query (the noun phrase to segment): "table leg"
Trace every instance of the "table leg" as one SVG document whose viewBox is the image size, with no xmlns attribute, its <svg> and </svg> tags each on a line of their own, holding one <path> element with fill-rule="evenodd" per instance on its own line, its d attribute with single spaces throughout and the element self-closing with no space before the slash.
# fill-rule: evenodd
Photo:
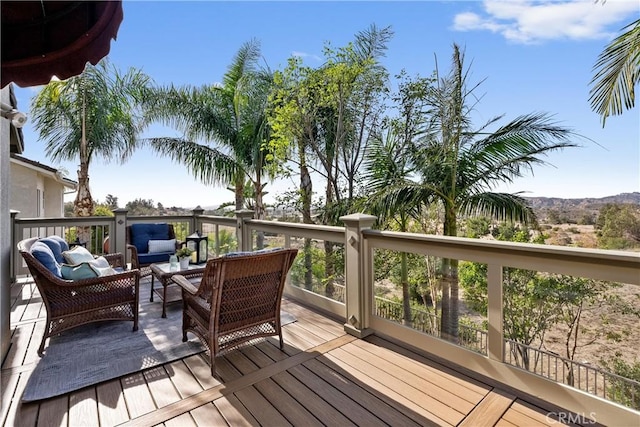
<svg viewBox="0 0 640 427">
<path fill-rule="evenodd" d="M 171 280 L 170 279 L 166 282 L 162 281 L 163 289 L 163 298 L 162 305 L 163 303 L 162 312 L 162 318 L 166 318 L 166 312 L 167 292 L 167 287 Z"/>
<path fill-rule="evenodd" d="M 150 302 L 153 302 L 154 300 L 154 280 L 155 276 L 153 273 L 151 276 L 151 287 L 150 298 Z"/>
</svg>

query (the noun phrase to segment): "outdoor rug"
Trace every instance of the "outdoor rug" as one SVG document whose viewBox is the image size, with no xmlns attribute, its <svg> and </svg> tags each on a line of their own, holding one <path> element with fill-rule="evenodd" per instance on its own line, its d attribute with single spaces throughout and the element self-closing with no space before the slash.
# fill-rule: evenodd
<svg viewBox="0 0 640 427">
<path fill-rule="evenodd" d="M 39 359 L 29 378 L 22 397 L 23 403 L 56 396 L 202 352 L 206 349 L 193 334 L 189 334 L 189 341 L 182 343 L 182 307 L 180 302 L 167 304 L 167 318 L 161 318 L 162 303 L 158 299 L 153 303 L 148 302 L 149 288 L 146 280 L 141 283 L 140 295 L 139 330 L 132 333 L 132 322 L 104 322 L 82 326 L 48 339 L 43 357 Z M 289 313 L 282 311 L 281 316 L 282 326 L 297 320 Z"/>
</svg>

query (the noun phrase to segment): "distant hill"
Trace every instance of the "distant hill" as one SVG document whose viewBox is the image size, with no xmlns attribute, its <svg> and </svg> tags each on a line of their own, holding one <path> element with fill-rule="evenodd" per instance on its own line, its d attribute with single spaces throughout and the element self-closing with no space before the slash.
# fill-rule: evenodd
<svg viewBox="0 0 640 427">
<path fill-rule="evenodd" d="M 631 204 L 640 205 L 640 192 L 634 192 L 632 193 L 623 193 L 616 195 L 599 198 L 561 198 L 539 197 L 523 197 L 528 201 L 540 220 L 550 219 L 551 215 L 555 218 L 560 217 L 560 222 L 574 223 L 584 221 L 586 217 L 597 215 L 600 209 L 607 204 Z"/>
<path fill-rule="evenodd" d="M 538 197 L 525 197 L 534 209 L 547 208 L 588 208 L 599 208 L 603 205 L 613 203 L 640 204 L 640 192 L 634 192 L 632 193 L 623 193 L 616 195 L 599 198 L 560 198 Z"/>
</svg>

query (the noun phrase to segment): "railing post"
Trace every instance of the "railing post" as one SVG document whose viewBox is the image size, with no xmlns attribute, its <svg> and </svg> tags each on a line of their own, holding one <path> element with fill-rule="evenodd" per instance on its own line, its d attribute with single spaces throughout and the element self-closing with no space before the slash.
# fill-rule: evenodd
<svg viewBox="0 0 640 427">
<path fill-rule="evenodd" d="M 22 257 L 17 254 L 17 245 L 18 241 L 23 239 L 18 239 L 17 232 L 15 224 L 15 220 L 20 211 L 14 210 L 10 210 L 10 218 L 11 226 L 10 224 L 11 244 L 12 248 L 10 254 L 10 277 L 11 283 L 14 283 L 16 278 L 18 267 L 18 262 L 22 262 Z"/>
<path fill-rule="evenodd" d="M 488 286 L 487 292 L 488 300 L 488 334 L 487 353 L 490 359 L 503 362 L 504 353 L 503 310 L 503 299 L 502 284 L 503 280 L 502 265 L 498 264 L 488 264 L 487 280 Z"/>
<path fill-rule="evenodd" d="M 126 262 L 130 262 L 130 255 L 126 249 L 126 236 L 127 216 L 128 210 L 123 208 L 118 208 L 113 210 L 115 218 L 114 219 L 115 229 L 110 232 L 109 242 L 110 242 L 109 252 L 116 252 L 124 254 Z"/>
<path fill-rule="evenodd" d="M 251 233 L 248 227 L 246 227 L 244 223 L 245 221 L 253 218 L 254 211 L 250 210 L 239 210 L 235 211 L 237 222 L 236 236 L 238 243 L 238 251 L 252 251 L 252 242 Z"/>
<path fill-rule="evenodd" d="M 193 227 L 188 234 L 192 234 L 198 231 L 202 232 L 202 227 L 201 220 L 202 219 L 198 218 L 204 214 L 204 209 L 198 205 L 197 207 L 192 210 L 193 217 L 191 226 Z"/>
<path fill-rule="evenodd" d="M 339 218 L 346 224 L 345 241 L 345 288 L 346 322 L 343 328 L 346 332 L 359 338 L 363 338 L 372 332 L 368 329 L 369 318 L 371 309 L 372 291 L 372 280 L 368 270 L 370 264 L 361 231 L 372 227 L 377 218 L 373 216 L 364 214 L 352 214 Z"/>
</svg>

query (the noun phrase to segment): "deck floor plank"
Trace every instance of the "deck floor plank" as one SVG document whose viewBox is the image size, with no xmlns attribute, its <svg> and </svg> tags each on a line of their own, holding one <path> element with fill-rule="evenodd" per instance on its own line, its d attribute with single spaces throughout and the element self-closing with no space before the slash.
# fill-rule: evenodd
<svg viewBox="0 0 640 427">
<path fill-rule="evenodd" d="M 307 426 L 311 427 L 315 426 L 319 427 L 323 425 L 310 411 L 278 385 L 272 378 L 257 382 L 254 387 L 294 426 Z"/>
<path fill-rule="evenodd" d="M 129 420 L 129 416 L 120 380 L 116 379 L 97 385 L 96 389 L 98 406 L 98 414 L 101 425 L 113 426 Z"/>
<path fill-rule="evenodd" d="M 5 387 L 5 375 L 3 372 L 2 377 L 3 384 L 2 385 L 3 400 L 2 401 L 3 421 L 2 425 L 11 426 L 37 426 L 39 404 L 31 403 L 25 404 L 19 401 L 28 380 L 28 375 L 19 373 L 11 376 Z M 15 399 L 5 402 L 5 393 Z"/>
<path fill-rule="evenodd" d="M 144 414 L 151 412 L 156 409 L 156 406 L 143 374 L 139 372 L 134 374 L 121 378 L 121 383 L 123 387 L 124 396 L 130 418 L 135 418 Z"/>
<path fill-rule="evenodd" d="M 39 406 L 38 418 L 37 423 L 37 427 L 52 427 L 67 426 L 69 419 L 69 395 L 63 395 L 55 398 L 44 400 Z"/>
<path fill-rule="evenodd" d="M 167 427 L 198 427 L 197 423 L 194 420 L 189 413 L 185 413 L 165 421 L 164 424 Z"/>
<path fill-rule="evenodd" d="M 356 357 L 342 348 L 331 351 L 330 355 L 337 357 L 352 367 L 352 369 L 356 369 L 367 375 L 381 384 L 385 384 L 389 388 L 394 390 L 401 395 L 406 396 L 415 403 L 432 412 L 449 424 L 457 425 L 465 416 L 467 412 L 462 412 L 457 408 L 452 407 L 444 403 L 425 392 L 429 387 L 429 383 L 425 380 L 422 386 L 416 384 L 410 385 L 393 375 L 385 371 L 378 366 L 362 359 Z"/>
<path fill-rule="evenodd" d="M 552 424 L 557 426 L 568 425 L 555 416 L 555 411 L 547 411 L 537 406 L 519 399 L 517 399 L 511 407 L 512 411 L 505 415 L 508 420 L 519 419 L 514 417 L 521 415 L 525 416 L 528 423 L 538 425 L 550 425 Z"/>
<path fill-rule="evenodd" d="M 376 396 L 375 391 L 361 385 L 357 384 L 341 372 L 333 370 L 314 358 L 303 365 L 313 372 L 320 378 L 329 383 L 338 390 L 355 400 L 389 425 L 395 426 L 399 425 L 406 426 L 412 425 L 417 426 L 423 424 L 428 421 L 423 419 L 419 423 L 405 415 L 406 408 L 395 408 L 383 400 Z"/>
<path fill-rule="evenodd" d="M 203 389 L 212 388 L 222 383 L 219 380 L 211 375 L 210 365 L 209 365 L 207 360 L 205 360 L 206 355 L 202 354 L 193 355 L 183 359 L 184 362 L 192 373 L 195 378 Z"/>
<path fill-rule="evenodd" d="M 427 372 L 416 372 L 417 367 L 415 365 L 406 363 L 403 359 L 389 352 L 384 352 L 385 357 L 381 357 L 377 347 L 369 344 L 362 347 L 358 345 L 355 342 L 343 347 L 343 350 L 348 352 L 354 356 L 375 366 L 402 382 L 419 390 L 448 406 L 455 407 L 457 411 L 464 413 L 470 412 L 483 396 L 476 396 L 466 399 L 460 395 L 465 394 L 466 388 L 455 385 L 450 382 L 444 381 L 441 376 L 435 379 Z"/>
<path fill-rule="evenodd" d="M 368 336 L 365 341 L 388 350 L 398 355 L 402 355 L 415 362 L 415 364 L 422 367 L 433 371 L 440 375 L 446 375 L 452 381 L 470 390 L 477 392 L 480 396 L 484 396 L 490 391 L 491 387 L 480 381 L 462 374 L 450 367 L 434 361 L 396 344 L 379 337 L 373 336 Z"/>
<path fill-rule="evenodd" d="M 478 404 L 459 425 L 459 427 L 472 427 L 482 425 L 492 426 L 500 420 L 515 400 L 515 396 L 497 389 L 494 389 L 481 400 Z"/>
<path fill-rule="evenodd" d="M 324 357 L 318 359 L 331 368 L 346 375 L 376 391 L 381 398 L 388 402 L 395 402 L 396 405 L 407 408 L 407 413 L 412 414 L 416 414 L 420 417 L 428 420 L 433 425 L 454 425 L 448 422 L 441 418 L 431 409 L 427 409 L 416 403 L 411 399 L 395 389 L 388 387 L 386 383 L 381 383 L 367 374 L 356 369 L 352 369 L 350 365 L 344 362 L 339 358 L 332 354 L 325 354 Z"/>
<path fill-rule="evenodd" d="M 175 402 L 180 401 L 180 395 L 174 386 L 164 366 L 157 366 L 159 367 L 150 368 L 144 371 L 143 374 L 147 383 L 152 396 L 155 403 L 156 407 L 161 408 Z"/>
<path fill-rule="evenodd" d="M 358 425 L 384 425 L 384 422 L 351 398 L 324 381 L 304 366 L 298 366 L 291 368 L 288 372 L 305 384 L 309 384 L 314 393 L 327 402 L 355 424 Z"/>
<path fill-rule="evenodd" d="M 351 426 L 355 426 L 355 424 L 323 399 L 318 397 L 314 391 L 315 387 L 314 384 L 304 384 L 288 372 L 283 372 L 272 376 L 273 380 L 278 384 L 318 419 L 325 425 L 346 427 Z"/>
<path fill-rule="evenodd" d="M 178 392 L 181 398 L 184 398 L 195 394 L 201 392 L 203 388 L 188 367 L 181 359 L 164 366 L 174 386 Z"/>
<path fill-rule="evenodd" d="M 198 426 L 215 426 L 220 427 L 228 425 L 224 417 L 220 413 L 214 404 L 208 403 L 192 410 L 190 414 Z"/>
<path fill-rule="evenodd" d="M 97 404 L 96 387 L 88 387 L 75 392 L 70 393 L 69 398 L 69 427 L 75 427 L 94 426 L 99 425 L 98 406 Z"/>
<path fill-rule="evenodd" d="M 229 426 L 236 427 L 253 427 L 261 425 L 244 406 L 235 395 L 231 395 L 216 399 L 213 403 L 224 418 Z"/>
<path fill-rule="evenodd" d="M 263 396 L 259 392 L 255 387 L 249 386 L 235 392 L 234 394 L 260 424 L 264 426 L 276 426 L 283 427 L 291 425 L 285 417 Z"/>
</svg>

